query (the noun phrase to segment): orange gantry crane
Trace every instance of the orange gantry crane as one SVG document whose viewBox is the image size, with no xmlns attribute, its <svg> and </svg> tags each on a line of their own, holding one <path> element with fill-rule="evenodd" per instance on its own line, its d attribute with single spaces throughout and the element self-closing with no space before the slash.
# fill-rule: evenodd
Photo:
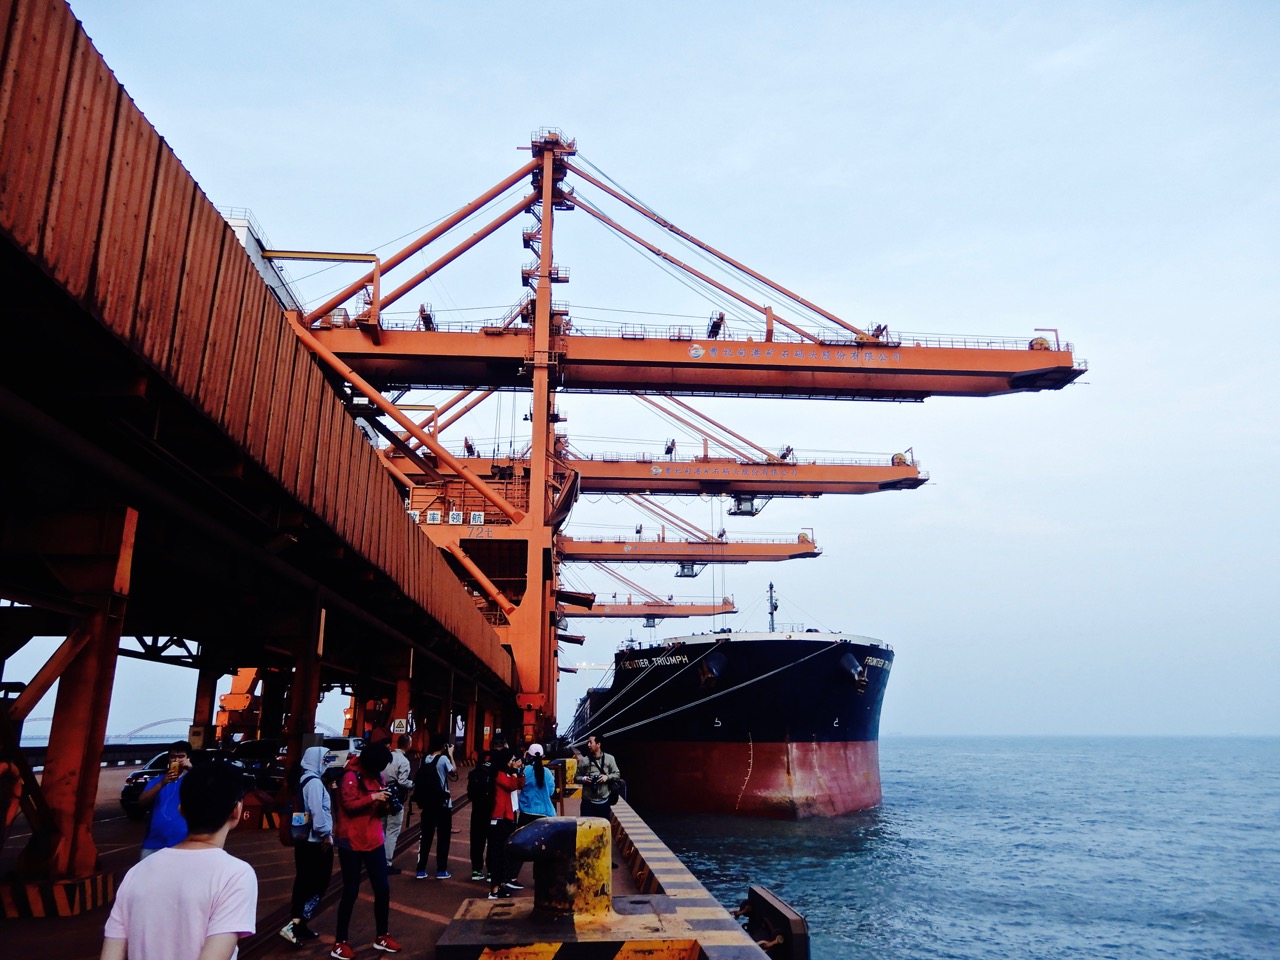
<svg viewBox="0 0 1280 960">
<path fill-rule="evenodd" d="M 772 497 L 811 497 L 826 494 L 854 494 L 913 489 L 928 481 L 913 458 L 906 453 L 813 459 L 799 457 L 790 445 L 776 455 L 674 397 L 667 397 L 665 408 L 653 398 L 637 395 L 677 423 L 694 431 L 701 440 L 701 454 L 690 457 L 676 457 L 676 440 L 667 440 L 661 457 L 648 454 L 628 456 L 619 453 L 583 454 L 572 449 L 564 435 L 556 435 L 556 457 L 577 474 L 581 494 L 727 495 L 735 500 L 730 515 L 754 515 Z M 395 433 L 374 422 L 390 444 L 384 455 L 390 469 L 397 470 L 405 482 L 421 483 L 425 474 L 439 480 L 452 474 L 404 433 Z M 495 483 L 529 475 L 527 450 L 517 455 L 479 457 L 470 439 L 466 439 L 459 459 L 472 473 Z M 495 392 L 486 390 L 448 418 L 439 417 L 475 391 L 466 391 L 451 399 L 420 424 L 436 436 Z M 712 456 L 711 443 L 729 454 Z"/>
<path fill-rule="evenodd" d="M 645 627 L 654 627 L 662 619 L 725 615 L 735 613 L 736 607 L 731 597 L 725 597 L 717 602 L 675 600 L 674 595 L 668 595 L 665 599 L 602 563 L 593 561 L 592 566 L 620 583 L 630 591 L 621 600 L 615 591 L 609 601 L 595 603 L 590 606 L 565 601 L 556 609 L 561 618 L 643 619 Z"/>
<path fill-rule="evenodd" d="M 556 537 L 591 470 L 565 453 L 556 396 L 568 392 L 918 401 L 934 395 L 973 396 L 1060 389 L 1083 374 L 1070 345 L 1040 334 L 1022 339 L 944 337 L 860 329 L 690 235 L 585 170 L 576 160 L 576 144 L 554 129 L 533 136 L 530 161 L 391 257 L 268 251 L 268 258 L 350 259 L 372 262 L 363 275 L 314 310 L 290 317 L 300 338 L 350 386 L 353 412 L 377 423 L 391 450 L 384 460 L 405 491 L 425 533 L 443 550 L 513 652 L 518 674 L 517 700 L 527 736 L 546 734 L 554 724 L 559 602 L 567 598 L 558 581 Z M 569 280 L 569 272 L 553 258 L 556 217 L 574 210 L 616 232 L 666 269 L 678 270 L 724 307 L 702 326 L 579 325 L 566 304 L 552 300 L 552 286 Z M 520 270 L 527 292 L 504 317 L 474 325 L 441 323 L 423 307 L 408 322 L 392 318 L 386 308 L 505 224 L 526 213 L 534 218 L 522 239 L 535 258 Z M 458 458 L 382 393 L 407 388 L 524 391 L 530 396 L 528 452 L 510 476 L 482 472 L 474 457 Z M 619 223 L 581 195 L 583 185 L 599 191 L 716 263 L 718 269 L 785 306 L 777 307 L 683 261 Z M 526 181 L 529 189 L 483 226 L 388 291 L 384 276 Z M 412 471 L 397 467 L 397 454 L 412 464 Z M 890 482 L 911 483 L 906 470 Z"/>
<path fill-rule="evenodd" d="M 557 552 L 564 561 L 584 561 L 648 563 L 657 562 L 688 564 L 765 562 L 818 557 L 822 553 L 809 534 L 803 532 L 793 539 L 737 538 L 733 540 L 707 539 L 669 539 L 662 535 L 650 538 L 579 539 L 559 534 L 556 539 Z"/>
</svg>

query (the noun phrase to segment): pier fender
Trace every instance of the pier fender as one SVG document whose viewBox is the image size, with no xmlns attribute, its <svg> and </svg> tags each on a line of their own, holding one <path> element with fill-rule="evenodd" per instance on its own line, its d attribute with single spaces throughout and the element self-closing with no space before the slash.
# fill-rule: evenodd
<svg viewBox="0 0 1280 960">
<path fill-rule="evenodd" d="M 611 823 L 602 818 L 544 817 L 516 830 L 508 840 L 507 851 L 511 859 L 533 863 L 534 893 L 534 913 L 546 917 L 606 917 L 612 912 Z"/>
<path fill-rule="evenodd" d="M 771 960 L 810 960 L 808 925 L 806 919 L 769 889 L 753 884 L 748 891 L 748 898 L 733 915 L 747 918 L 746 928 L 749 936 L 763 950 Z"/>
</svg>

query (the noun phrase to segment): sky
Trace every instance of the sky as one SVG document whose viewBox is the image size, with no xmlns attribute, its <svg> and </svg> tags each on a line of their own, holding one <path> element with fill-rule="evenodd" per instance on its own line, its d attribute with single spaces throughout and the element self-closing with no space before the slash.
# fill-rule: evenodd
<svg viewBox="0 0 1280 960">
<path fill-rule="evenodd" d="M 678 509 L 701 526 L 749 536 L 813 531 L 823 557 L 707 571 L 688 581 L 657 565 L 623 571 L 658 594 L 698 600 L 732 594 L 741 612 L 725 621 L 667 621 L 658 627 L 577 620 L 589 640 L 564 658 L 604 664 L 629 634 L 644 642 L 724 625 L 763 630 L 766 583 L 778 586 L 781 622 L 873 635 L 897 653 L 882 716 L 882 734 L 1280 734 L 1276 502 L 1280 284 L 1280 9 L 1269 3 L 736 3 L 558 4 L 548 14 L 527 3 L 165 3 L 74 0 L 72 6 L 111 68 L 215 204 L 249 208 L 278 247 L 389 252 L 523 164 L 532 130 L 560 127 L 590 162 L 671 221 L 855 324 L 916 332 L 1024 337 L 1055 328 L 1090 371 L 1060 392 L 905 404 L 714 399 L 696 406 L 769 449 L 790 445 L 813 456 L 913 450 L 931 481 L 915 492 L 771 502 L 757 518 L 726 518 L 722 501 L 695 500 Z M 571 268 L 571 282 L 554 290 L 582 321 L 704 324 L 711 305 L 577 213 L 557 219 L 556 262 Z M 498 315 L 521 296 L 519 221 L 413 294 L 448 319 Z M 563 397 L 566 431 L 581 450 L 660 450 L 672 431 L 628 398 Z M 113 734 L 190 710 L 175 668 L 123 662 L 109 728 Z M 510 447 L 521 400 L 490 402 L 460 428 L 487 449 Z M 628 505 L 582 499 L 570 533 L 645 523 Z M 313 306 L 349 277 L 290 268 Z M 561 683 L 561 720 L 592 676 L 586 669 Z M 597 572 L 567 568 L 567 581 L 608 594 L 616 588 Z M 173 702 L 154 698 L 159 675 Z"/>
</svg>

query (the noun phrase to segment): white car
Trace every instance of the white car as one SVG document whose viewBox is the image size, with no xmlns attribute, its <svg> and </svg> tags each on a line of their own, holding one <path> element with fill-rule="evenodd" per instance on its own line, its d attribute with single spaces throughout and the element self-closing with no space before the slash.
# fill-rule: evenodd
<svg viewBox="0 0 1280 960">
<path fill-rule="evenodd" d="M 365 744 L 363 738 L 357 737 L 325 737 L 321 744 L 328 752 L 325 758 L 327 769 L 340 769 L 344 768 L 350 757 L 359 755 Z"/>
</svg>

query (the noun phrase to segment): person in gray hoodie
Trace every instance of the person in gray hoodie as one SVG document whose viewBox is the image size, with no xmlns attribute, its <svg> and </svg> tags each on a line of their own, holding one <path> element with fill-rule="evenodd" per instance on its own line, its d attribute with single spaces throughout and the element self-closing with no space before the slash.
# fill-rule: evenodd
<svg viewBox="0 0 1280 960">
<path fill-rule="evenodd" d="M 292 892 L 291 919 L 280 931 L 281 936 L 294 945 L 300 945 L 320 936 L 307 925 L 319 908 L 320 899 L 328 886 L 334 859 L 332 806 L 329 793 L 321 779 L 326 765 L 327 748 L 315 745 L 304 751 L 296 794 L 302 798 L 301 809 L 294 817 L 294 841 L 295 879 Z"/>
</svg>

